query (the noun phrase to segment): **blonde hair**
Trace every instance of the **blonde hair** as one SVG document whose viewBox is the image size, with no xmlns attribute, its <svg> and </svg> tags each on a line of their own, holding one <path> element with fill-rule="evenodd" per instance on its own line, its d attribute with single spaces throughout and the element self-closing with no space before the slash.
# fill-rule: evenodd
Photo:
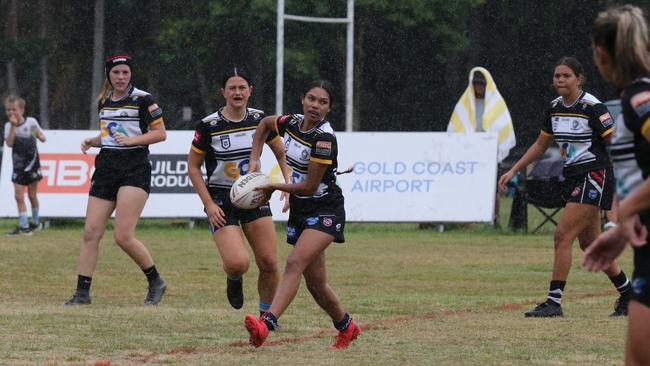
<svg viewBox="0 0 650 366">
<path fill-rule="evenodd" d="M 104 100 L 108 97 L 109 92 L 111 91 L 112 87 L 109 82 L 108 79 L 105 79 L 102 89 L 100 93 L 97 98 L 97 101 L 100 102 Z"/>
<path fill-rule="evenodd" d="M 23 109 L 25 108 L 26 102 L 24 99 L 18 96 L 14 95 L 10 95 L 6 97 L 4 101 L 5 105 L 7 104 L 11 104 L 16 103 Z"/>
<path fill-rule="evenodd" d="M 623 87 L 638 78 L 645 75 L 650 74 L 650 44 L 647 25 L 645 21 L 643 12 L 639 7 L 629 5 L 610 8 L 600 13 L 595 21 L 592 33 L 593 41 L 595 46 L 602 46 L 612 59 L 613 69 L 612 81 L 616 86 Z"/>
</svg>

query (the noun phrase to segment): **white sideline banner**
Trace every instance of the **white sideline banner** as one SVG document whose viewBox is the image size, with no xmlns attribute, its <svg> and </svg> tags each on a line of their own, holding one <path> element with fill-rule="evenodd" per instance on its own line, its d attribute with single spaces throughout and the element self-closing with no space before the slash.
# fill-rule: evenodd
<svg viewBox="0 0 650 366">
<path fill-rule="evenodd" d="M 422 132 L 338 132 L 337 136 L 339 147 L 339 171 L 354 167 L 351 173 L 338 176 L 338 182 L 345 197 L 346 217 L 348 221 L 373 222 L 490 222 L 492 218 L 496 186 L 497 162 L 497 135 L 488 133 L 469 134 Z M 84 130 L 47 130 L 47 143 L 38 143 L 44 177 L 39 184 L 40 216 L 45 217 L 84 217 L 94 162 L 98 149 L 91 149 L 87 155 L 80 153 L 80 144 L 83 138 L 92 137 L 95 132 Z M 187 156 L 194 131 L 168 131 L 167 141 L 150 146 L 150 160 L 152 164 L 152 176 L 151 193 L 142 215 L 147 218 L 204 218 L 203 207 L 187 176 Z M 5 146 L 0 177 L 0 217 L 18 217 L 11 180 L 11 149 Z M 262 171 L 277 181 L 283 180 L 271 150 L 265 147 L 262 157 Z M 270 201 L 275 220 L 284 221 L 289 215 L 281 213 L 282 202 L 277 191 Z M 247 164 L 226 166 L 230 173 L 236 176 L 247 171 Z"/>
</svg>

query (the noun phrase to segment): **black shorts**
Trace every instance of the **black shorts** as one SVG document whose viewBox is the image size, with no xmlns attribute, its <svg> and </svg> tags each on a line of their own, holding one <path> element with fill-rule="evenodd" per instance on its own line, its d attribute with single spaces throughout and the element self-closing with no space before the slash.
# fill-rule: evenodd
<svg viewBox="0 0 650 366">
<path fill-rule="evenodd" d="M 632 283 L 633 295 L 633 299 L 638 301 L 647 307 L 650 307 L 650 243 L 643 246 L 634 248 L 634 269 Z M 647 224 L 646 227 L 650 229 Z"/>
<path fill-rule="evenodd" d="M 567 176 L 565 180 L 562 184 L 563 197 L 566 202 L 589 204 L 594 205 L 604 210 L 611 210 L 613 195 L 615 187 L 615 182 L 612 168 L 606 168 L 593 170 L 583 174 L 572 176 Z"/>
<path fill-rule="evenodd" d="M 287 243 L 295 246 L 304 229 L 313 229 L 333 236 L 336 243 L 344 243 L 345 213 L 343 205 L 333 208 L 320 208 L 311 212 L 307 211 L 308 212 L 291 209 L 287 226 Z"/>
<path fill-rule="evenodd" d="M 268 203 L 257 208 L 247 210 L 245 209 L 241 209 L 233 205 L 230 199 L 230 191 L 227 189 L 222 189 L 210 188 L 209 190 L 213 200 L 222 210 L 224 214 L 226 222 L 225 226 L 231 225 L 240 226 L 238 225 L 248 223 L 263 217 L 272 216 L 272 212 Z M 213 235 L 219 228 L 213 226 L 210 222 L 210 229 Z"/>
<path fill-rule="evenodd" d="M 42 173 L 40 169 L 34 169 L 30 171 L 14 171 L 11 178 L 12 182 L 19 185 L 27 186 L 42 179 Z"/>
<path fill-rule="evenodd" d="M 95 197 L 111 201 L 116 201 L 118 190 L 123 186 L 131 186 L 143 189 L 148 195 L 150 191 L 151 177 L 151 165 L 148 158 L 148 152 L 143 149 L 122 150 L 110 149 L 102 149 L 95 160 L 95 170 L 92 177 L 89 195 Z"/>
</svg>

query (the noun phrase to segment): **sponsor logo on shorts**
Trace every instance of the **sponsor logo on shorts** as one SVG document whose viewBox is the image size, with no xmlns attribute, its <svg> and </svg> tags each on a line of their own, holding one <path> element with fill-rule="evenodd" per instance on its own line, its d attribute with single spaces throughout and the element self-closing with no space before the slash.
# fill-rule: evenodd
<svg viewBox="0 0 650 366">
<path fill-rule="evenodd" d="M 642 277 L 638 277 L 633 280 L 632 285 L 633 290 L 635 294 L 639 295 L 643 295 L 645 292 L 647 283 L 647 279 Z"/>
<path fill-rule="evenodd" d="M 580 194 L 581 190 L 581 187 L 575 187 L 575 188 L 571 194 L 572 197 L 575 197 Z"/>
<path fill-rule="evenodd" d="M 296 229 L 292 226 L 288 226 L 287 229 L 287 237 L 291 239 L 296 237 Z"/>
<path fill-rule="evenodd" d="M 319 220 L 319 218 L 317 217 L 310 217 L 306 219 L 306 223 L 309 225 L 315 225 Z"/>
<path fill-rule="evenodd" d="M 591 189 L 588 191 L 588 195 L 589 199 L 594 200 L 598 197 L 598 193 L 595 189 Z"/>
<path fill-rule="evenodd" d="M 323 225 L 326 227 L 328 227 L 332 226 L 333 222 L 331 218 L 328 217 L 323 219 Z"/>
<path fill-rule="evenodd" d="M 336 231 L 340 231 L 342 226 L 339 222 L 335 227 Z"/>
</svg>

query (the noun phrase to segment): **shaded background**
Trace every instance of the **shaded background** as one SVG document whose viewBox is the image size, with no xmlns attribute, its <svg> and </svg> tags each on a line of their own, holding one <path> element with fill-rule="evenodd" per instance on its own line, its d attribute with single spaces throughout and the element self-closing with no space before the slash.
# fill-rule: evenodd
<svg viewBox="0 0 650 366">
<path fill-rule="evenodd" d="M 270 112 L 274 111 L 275 81 L 276 0 L 209 1 L 205 0 L 28 0 L 0 0 L 0 18 L 5 26 L 0 41 L 0 96 L 6 96 L 12 87 L 27 100 L 27 113 L 39 119 L 45 127 L 53 129 L 85 129 L 90 123 L 95 7 L 103 5 L 104 33 L 104 55 L 119 49 L 134 55 L 134 85 L 152 93 L 164 110 L 167 129 L 191 129 L 198 120 L 224 103 L 219 93 L 221 76 L 229 64 L 244 64 L 253 72 L 256 87 L 250 105 Z M 588 81 L 585 89 L 603 100 L 615 98 L 617 93 L 600 78 L 591 59 L 590 37 L 591 25 L 597 13 L 616 2 L 585 0 L 566 1 L 428 0 L 357 0 L 355 7 L 355 129 L 363 131 L 444 131 L 454 106 L 467 84 L 469 70 L 476 65 L 484 66 L 491 72 L 511 112 L 517 136 L 517 147 L 511 152 L 510 159 L 520 156 L 537 136 L 544 108 L 556 95 L 550 86 L 554 63 L 564 55 L 575 55 L 585 66 Z M 331 80 L 339 90 L 330 119 L 337 130 L 344 130 L 345 26 L 301 23 L 287 21 L 285 25 L 285 108 L 287 112 L 300 111 L 299 99 L 303 86 L 312 79 L 323 78 Z M 346 17 L 346 0 L 287 0 L 287 14 L 333 17 Z M 191 107 L 192 117 L 189 122 L 182 119 L 182 107 Z M 649 1 L 630 1 L 645 8 L 646 14 L 650 11 Z"/>
</svg>

